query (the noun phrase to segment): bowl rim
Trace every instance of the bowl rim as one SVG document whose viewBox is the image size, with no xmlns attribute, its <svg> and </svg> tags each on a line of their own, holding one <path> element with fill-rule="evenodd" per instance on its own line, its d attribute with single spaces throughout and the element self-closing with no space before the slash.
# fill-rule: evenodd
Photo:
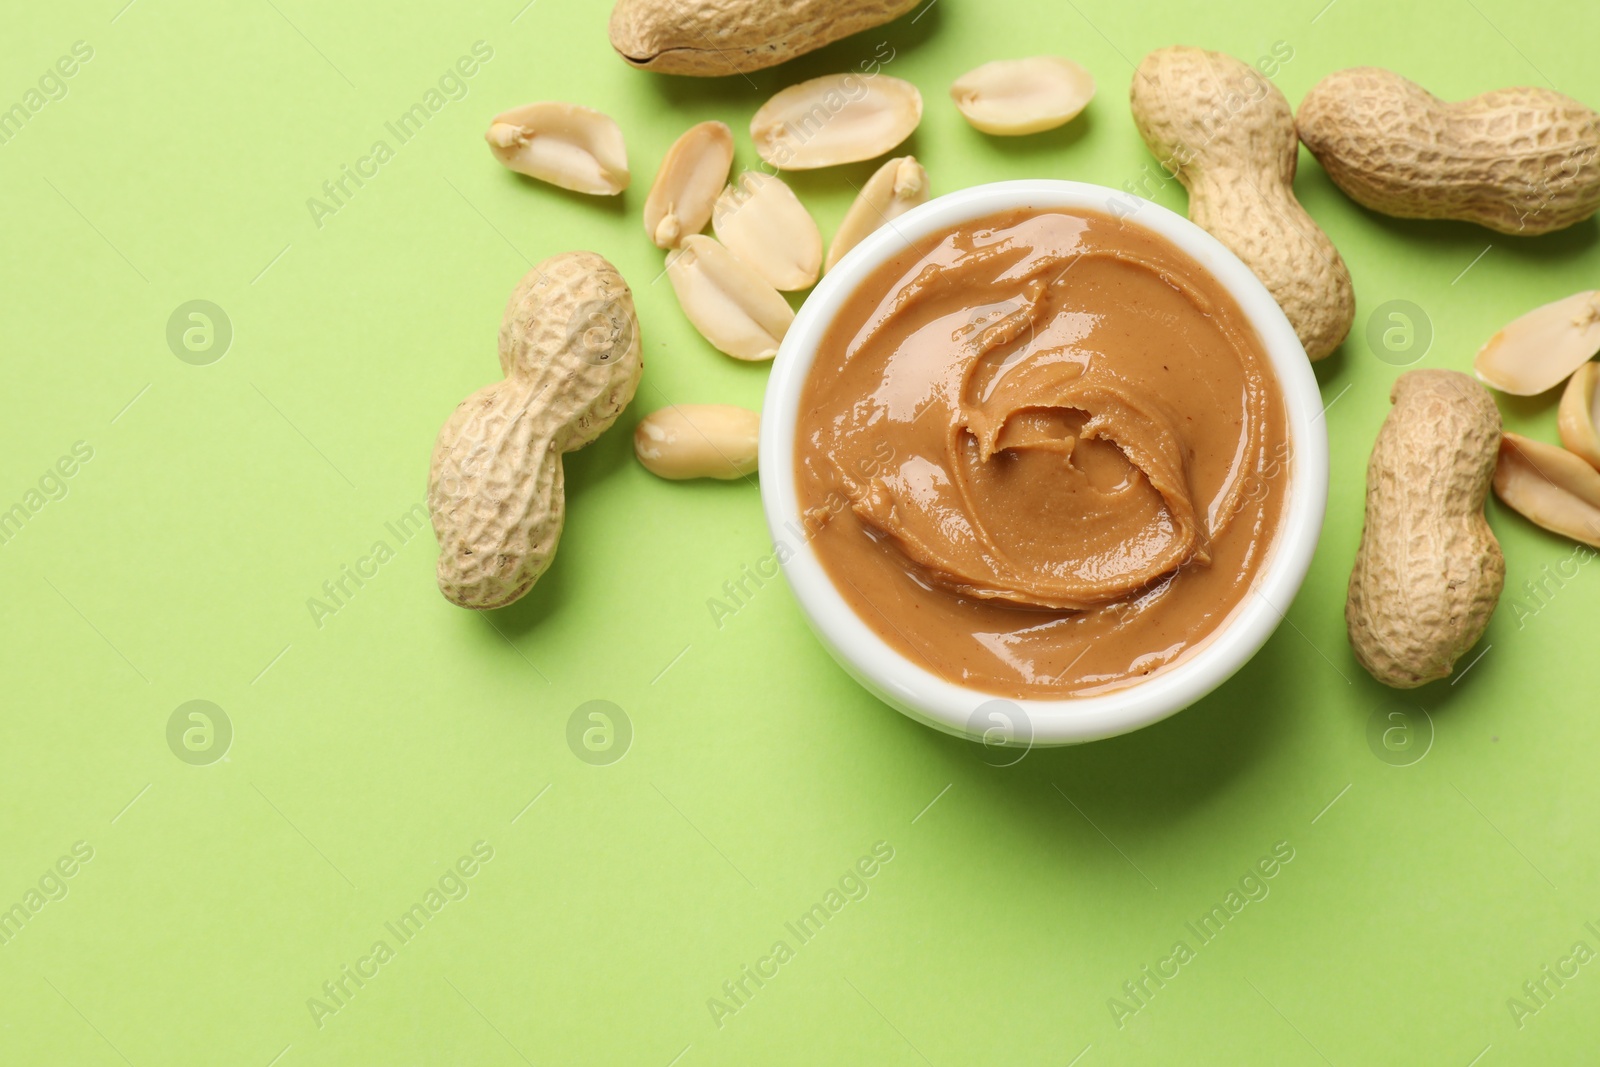
<svg viewBox="0 0 1600 1067">
<path fill-rule="evenodd" d="M 1214 691 L 1255 655 L 1280 624 L 1307 573 L 1321 533 L 1328 488 L 1328 448 L 1321 391 L 1299 339 L 1273 297 L 1252 271 L 1217 239 L 1182 216 L 1143 198 L 1091 183 L 1032 178 L 973 186 L 935 198 L 874 231 L 824 276 L 797 313 L 774 360 L 763 406 L 759 439 L 760 489 L 765 517 L 781 569 L 812 630 L 836 660 L 870 692 L 902 713 L 944 732 L 993 743 L 1031 747 L 1080 743 L 1127 733 L 1173 715 Z M 1230 292 L 1261 340 L 1285 401 L 1289 455 L 1287 500 L 1276 537 L 1256 577 L 1253 592 L 1178 665 L 1108 693 L 1051 699 L 1008 697 L 951 682 L 918 665 L 884 641 L 846 601 L 816 555 L 801 518 L 794 466 L 799 400 L 823 335 L 848 295 L 880 265 L 915 241 L 963 222 L 1012 209 L 1097 211 L 1137 224 L 1178 246 Z M 998 717 L 1002 728 L 997 738 L 992 727 Z"/>
</svg>

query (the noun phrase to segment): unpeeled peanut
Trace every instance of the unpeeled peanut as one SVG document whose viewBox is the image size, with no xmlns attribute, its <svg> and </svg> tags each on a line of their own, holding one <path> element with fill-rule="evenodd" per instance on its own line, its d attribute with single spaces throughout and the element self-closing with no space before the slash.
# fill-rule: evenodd
<svg viewBox="0 0 1600 1067">
<path fill-rule="evenodd" d="M 1293 191 L 1299 145 L 1292 112 L 1281 91 L 1251 66 L 1225 54 L 1186 47 L 1168 47 L 1148 54 L 1135 72 L 1131 90 L 1132 115 L 1148 148 L 1189 191 L 1189 218 L 1217 238 L 1251 268 L 1280 305 L 1312 360 L 1323 358 L 1339 347 L 1354 320 L 1355 304 L 1350 275 L 1338 251 L 1297 200 Z"/>
<path fill-rule="evenodd" d="M 758 443 L 760 418 L 757 412 L 731 405 L 677 405 L 654 411 L 639 422 L 634 435 L 634 449 L 640 463 L 659 477 L 672 480 L 703 478 L 730 480 L 746 477 L 757 470 Z"/>
<path fill-rule="evenodd" d="M 913 9 L 921 0 L 647 0 L 618 0 L 610 17 L 609 34 L 613 47 L 630 65 L 667 74 L 721 76 L 764 69 L 895 18 Z"/>
<path fill-rule="evenodd" d="M 1368 465 L 1365 524 L 1349 586 L 1345 621 L 1356 658 L 1379 681 L 1395 688 L 1412 688 L 1449 675 L 1456 661 L 1480 639 L 1499 600 L 1505 577 L 1504 557 L 1483 513 L 1500 446 L 1501 420 L 1492 398 L 1481 384 L 1459 372 L 1429 369 L 1402 374 L 1391 391 L 1392 408 L 1379 433 Z"/>
<path fill-rule="evenodd" d="M 1313 87 L 1302 102 L 1296 119 L 1301 139 L 1342 191 L 1367 208 L 1392 216 L 1471 221 L 1502 233 L 1535 235 L 1561 229 L 1592 216 L 1600 206 L 1600 114 L 1567 96 L 1543 88 L 1513 88 L 1486 93 L 1465 101 L 1447 103 L 1392 71 L 1369 67 L 1335 71 Z"/>
<path fill-rule="evenodd" d="M 639 332 L 630 290 L 613 266 L 594 252 L 570 252 L 542 261 L 521 280 L 508 302 L 498 339 L 503 380 L 480 389 L 457 407 L 438 435 L 431 462 L 427 504 L 441 550 L 436 575 L 443 596 L 459 606 L 477 609 L 500 608 L 523 597 L 550 565 L 558 545 L 565 516 L 563 454 L 585 446 L 607 429 L 632 399 L 641 373 Z"/>
</svg>

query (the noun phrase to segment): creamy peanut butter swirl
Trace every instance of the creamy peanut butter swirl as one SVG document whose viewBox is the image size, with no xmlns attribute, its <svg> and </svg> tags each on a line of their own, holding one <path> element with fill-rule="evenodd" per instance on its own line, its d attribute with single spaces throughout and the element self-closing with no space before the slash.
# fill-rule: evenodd
<svg viewBox="0 0 1600 1067">
<path fill-rule="evenodd" d="M 1024 694 L 1042 686 L 1113 682 L 1173 662 L 1210 630 L 1246 590 L 1279 511 L 1269 489 L 1284 477 L 1269 461 L 1284 448 L 1281 400 L 1258 340 L 1224 289 L 1170 244 L 1139 227 L 1090 214 L 1022 213 L 954 230 L 882 268 L 835 324 L 806 388 L 798 460 L 802 498 L 824 562 L 869 620 L 947 672 L 953 650 L 973 661 L 956 674 Z M 1087 660 L 1087 671 L 1062 669 L 1075 655 Z M 1115 642 L 1087 656 L 1084 642 Z M 955 626 L 956 633 L 929 632 L 932 623 Z"/>
</svg>

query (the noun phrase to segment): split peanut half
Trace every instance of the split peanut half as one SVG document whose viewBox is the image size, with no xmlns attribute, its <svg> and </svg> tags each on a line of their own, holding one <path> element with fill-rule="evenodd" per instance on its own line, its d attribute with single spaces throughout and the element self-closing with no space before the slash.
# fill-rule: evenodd
<svg viewBox="0 0 1600 1067">
<path fill-rule="evenodd" d="M 1503 435 L 1493 483 L 1496 495 L 1506 504 L 1539 526 L 1592 546 L 1600 547 L 1600 472 L 1572 453 L 1558 447 L 1508 432 Z"/>
<path fill-rule="evenodd" d="M 890 160 L 877 170 L 863 187 L 844 218 L 829 250 L 824 270 L 832 270 L 840 259 L 873 231 L 929 199 L 930 191 L 927 173 L 913 156 L 905 156 Z"/>
<path fill-rule="evenodd" d="M 733 357 L 752 361 L 772 359 L 793 318 L 793 311 L 782 295 L 718 242 L 703 235 L 691 235 L 667 256 L 667 273 L 684 313 L 696 328 L 715 348 Z"/>
<path fill-rule="evenodd" d="M 916 87 L 906 81 L 880 74 L 869 76 L 851 73 L 817 77 L 780 91 L 758 110 L 751 120 L 750 132 L 761 159 L 781 170 L 814 169 L 871 159 L 895 148 L 917 128 L 922 115 L 922 98 Z"/>
<path fill-rule="evenodd" d="M 1559 433 L 1565 447 L 1600 470 L 1600 363 L 1587 362 L 1571 378 L 1561 400 L 1559 411 Z"/>
<path fill-rule="evenodd" d="M 757 470 L 758 445 L 760 418 L 756 411 L 729 405 L 678 405 L 657 410 L 644 418 L 634 432 L 634 449 L 639 462 L 658 477 L 671 480 L 706 478 L 731 480 L 748 476 Z"/>
<path fill-rule="evenodd" d="M 625 143 L 619 127 L 609 116 L 589 108 L 561 102 L 538 102 L 503 112 L 495 117 L 485 137 L 497 159 L 511 170 L 577 192 L 598 195 L 617 195 L 627 188 L 630 180 Z"/>
<path fill-rule="evenodd" d="M 716 202 L 712 225 L 718 241 L 777 290 L 790 291 L 804 289 L 816 283 L 822 260 L 822 238 L 816 223 L 789 186 L 780 179 L 760 172 L 746 172 L 735 183 L 728 185 Z"/>
<path fill-rule="evenodd" d="M 987 63 L 959 77 L 949 91 L 957 108 L 972 126 L 982 132 L 995 135 L 1025 135 L 1060 127 L 1081 113 L 1095 95 L 1096 87 L 1092 74 L 1077 63 L 1059 56 L 1041 56 Z"/>
<path fill-rule="evenodd" d="M 664 249 L 676 248 L 684 236 L 701 232 L 710 220 L 718 195 L 728 178 L 734 152 L 731 130 L 723 122 L 707 121 L 690 128 L 669 149 L 653 182 L 644 206 L 644 223 L 646 231 L 657 246 Z"/>
<path fill-rule="evenodd" d="M 1477 376 L 1489 385 L 1512 395 L 1537 395 L 1558 385 L 1600 350 L 1600 290 L 1581 292 L 1526 313 L 1496 333 L 1480 350 L 1474 363 Z"/>
</svg>

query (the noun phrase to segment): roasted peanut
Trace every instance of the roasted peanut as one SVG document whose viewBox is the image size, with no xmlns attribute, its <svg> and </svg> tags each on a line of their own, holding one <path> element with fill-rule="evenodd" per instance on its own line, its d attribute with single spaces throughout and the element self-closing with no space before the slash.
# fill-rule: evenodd
<svg viewBox="0 0 1600 1067">
<path fill-rule="evenodd" d="M 617 195 L 626 189 L 630 181 L 625 144 L 620 129 L 611 118 L 593 109 L 561 102 L 540 102 L 519 107 L 495 116 L 485 137 L 497 159 L 509 169 L 573 191 L 596 195 Z"/>
<path fill-rule="evenodd" d="M 762 160 L 781 170 L 814 169 L 871 159 L 888 152 L 906 140 L 921 121 L 923 104 L 919 90 L 908 82 L 884 75 L 838 74 L 814 78 L 778 92 L 757 111 L 750 123 L 751 137 Z"/>
<path fill-rule="evenodd" d="M 1083 111 L 1097 91 L 1094 78 L 1086 69 L 1071 60 L 1056 56 L 1038 56 L 1023 59 L 989 62 L 963 75 L 952 84 L 951 96 L 958 109 L 971 125 L 985 134 L 1012 136 L 1031 134 L 1062 126 Z"/>
<path fill-rule="evenodd" d="M 795 314 L 782 295 L 750 267 L 709 236 L 697 235 L 688 237 L 667 256 L 667 274 L 682 309 L 696 329 L 720 351 L 737 358 L 756 361 L 772 359 Z"/>
<path fill-rule="evenodd" d="M 1361 205 L 1390 216 L 1471 221 L 1502 233 L 1535 235 L 1561 229 L 1592 216 L 1600 206 L 1600 113 L 1554 91 L 1538 88 L 1515 88 L 1496 91 L 1448 104 L 1392 71 L 1369 67 L 1336 71 L 1314 86 L 1301 103 L 1297 118 L 1300 137 L 1337 186 Z"/>
<path fill-rule="evenodd" d="M 634 433 L 634 450 L 640 463 L 659 477 L 672 480 L 703 478 L 730 480 L 745 477 L 757 471 L 759 413 L 744 408 L 726 405 L 678 405 L 657 410 L 641 420 Z"/>
<path fill-rule="evenodd" d="M 1501 329 L 1481 348 L 1475 359 L 1475 371 L 1480 379 L 1503 392 L 1518 395 L 1537 395 L 1558 385 L 1600 350 L 1600 290 L 1583 292 L 1532 310 Z"/>
<path fill-rule="evenodd" d="M 644 225 L 653 242 L 662 249 L 676 248 L 685 237 L 701 232 L 709 221 L 730 171 L 734 152 L 731 130 L 724 122 L 708 121 L 693 126 L 671 146 L 651 187 L 644 206 Z"/>
<path fill-rule="evenodd" d="M 1600 470 L 1600 363 L 1587 362 L 1573 374 L 1564 393 L 1559 407 L 1558 422 L 1560 436 L 1564 447 Z"/>
<path fill-rule="evenodd" d="M 922 0 L 718 0 L 712 4 L 701 0 L 618 0 L 610 17 L 609 34 L 614 49 L 631 65 L 667 74 L 717 76 L 749 72 L 770 67 L 895 18 L 913 9 Z"/>
<path fill-rule="evenodd" d="M 889 160 L 870 177 L 847 212 L 829 249 L 824 270 L 831 270 L 841 258 L 872 232 L 929 199 L 930 187 L 925 169 L 911 155 Z"/>
<path fill-rule="evenodd" d="M 1313 361 L 1332 353 L 1344 339 L 1354 318 L 1355 304 L 1350 275 L 1337 250 L 1296 199 L 1293 190 L 1299 144 L 1291 110 L 1281 91 L 1253 67 L 1225 54 L 1185 47 L 1168 47 L 1148 54 L 1136 70 L 1130 95 L 1135 122 L 1149 149 L 1189 191 L 1189 217 L 1223 243 L 1251 268 L 1278 302 Z"/>
<path fill-rule="evenodd" d="M 431 464 L 427 502 L 441 550 L 437 566 L 438 585 L 447 599 L 462 607 L 485 609 L 507 606 L 525 594 L 552 563 L 565 516 L 563 454 L 587 445 L 608 428 L 633 397 L 641 373 L 640 340 L 630 289 L 612 265 L 594 252 L 570 252 L 543 261 L 522 278 L 507 306 L 498 338 L 503 380 L 480 389 L 457 407 L 437 437 Z"/>
<path fill-rule="evenodd" d="M 718 240 L 777 290 L 792 291 L 808 288 L 816 282 L 822 263 L 822 238 L 815 220 L 786 183 L 772 175 L 750 171 L 728 186 L 717 200 L 712 227 Z"/>
<path fill-rule="evenodd" d="M 1399 377 L 1391 392 L 1392 408 L 1379 433 L 1368 465 L 1365 524 L 1349 587 L 1345 618 L 1356 659 L 1379 681 L 1395 688 L 1412 688 L 1449 675 L 1456 661 L 1480 639 L 1498 602 L 1506 575 L 1503 555 L 1483 513 L 1501 439 L 1501 419 L 1488 390 L 1468 376 L 1447 370 L 1418 370 Z"/>
<path fill-rule="evenodd" d="M 1505 433 L 1494 477 L 1494 491 L 1501 501 L 1541 527 L 1595 547 L 1600 547 L 1600 472 L 1572 452 L 1513 433 Z"/>
</svg>

